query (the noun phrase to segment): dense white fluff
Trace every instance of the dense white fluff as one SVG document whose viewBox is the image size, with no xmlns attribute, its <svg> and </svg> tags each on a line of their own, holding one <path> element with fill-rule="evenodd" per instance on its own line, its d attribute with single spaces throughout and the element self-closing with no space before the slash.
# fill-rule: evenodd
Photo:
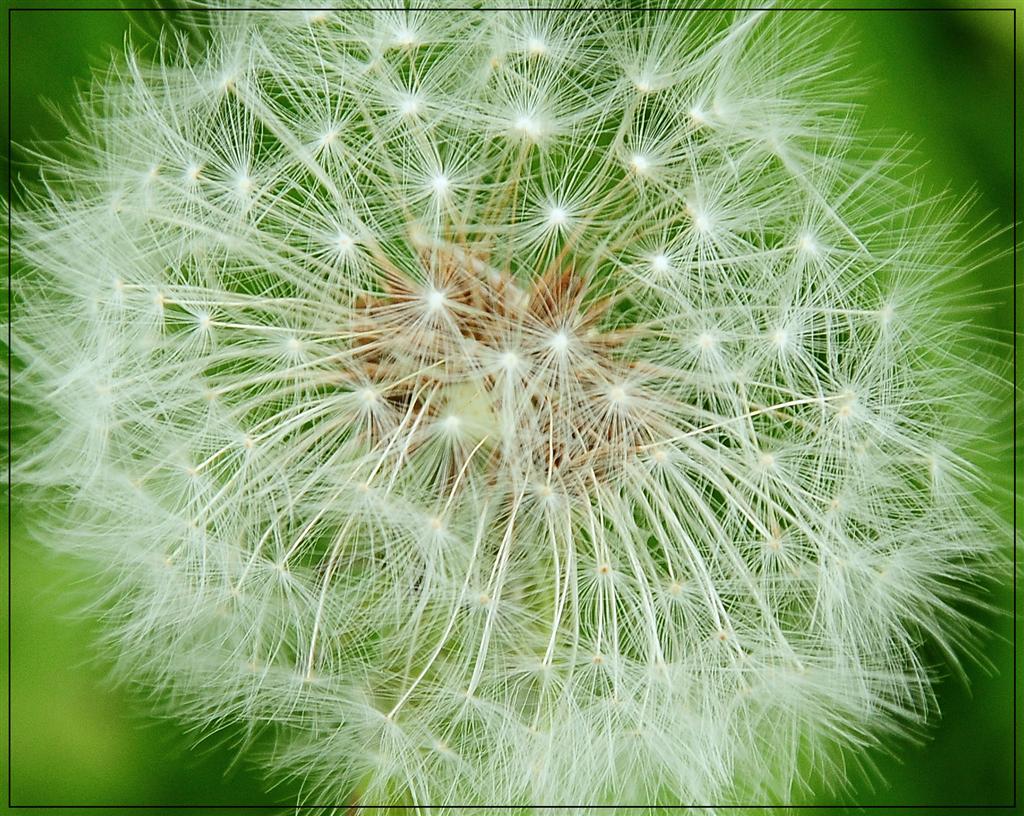
<svg viewBox="0 0 1024 816">
<path fill-rule="evenodd" d="M 890 155 L 861 150 L 813 52 L 811 18 L 767 13 L 412 12 L 393 10 L 199 14 L 211 42 L 200 55 L 165 45 L 152 61 L 133 53 L 101 83 L 74 157 L 47 165 L 48 185 L 15 211 L 15 393 L 48 413 L 16 460 L 19 482 L 60 490 L 63 510 L 52 512 L 52 544 L 106 569 L 112 622 L 128 674 L 164 686 L 204 724 L 234 719 L 278 729 L 276 763 L 306 776 L 316 802 L 361 804 L 702 804 L 795 796 L 809 765 L 830 743 L 858 747 L 920 722 L 930 704 L 928 671 L 918 653 L 924 637 L 954 651 L 967 625 L 954 600 L 978 578 L 996 542 L 980 504 L 980 477 L 961 455 L 983 426 L 986 374 L 960 356 L 965 330 L 941 316 L 932 284 L 965 271 L 952 208 L 914 200 Z"/>
</svg>

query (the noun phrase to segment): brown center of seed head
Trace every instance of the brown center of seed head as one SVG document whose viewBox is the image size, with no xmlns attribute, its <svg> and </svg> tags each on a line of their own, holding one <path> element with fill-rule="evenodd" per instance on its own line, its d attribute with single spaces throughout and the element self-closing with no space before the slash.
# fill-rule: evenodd
<svg viewBox="0 0 1024 816">
<path fill-rule="evenodd" d="M 419 249 L 416 277 L 389 263 L 382 270 L 379 292 L 358 296 L 353 308 L 351 369 L 347 373 L 367 394 L 376 395 L 367 429 L 370 445 L 395 432 L 407 435 L 406 451 L 409 456 L 438 434 L 448 434 L 454 451 L 466 454 L 478 448 L 493 472 L 507 468 L 563 480 L 568 469 L 600 474 L 650 440 L 641 421 L 643 394 L 637 383 L 643 366 L 621 354 L 640 329 L 610 319 L 618 295 L 598 295 L 591 281 L 561 257 L 526 287 L 506 272 L 489 267 L 481 257 L 449 244 Z M 455 470 L 463 464 L 456 455 L 450 463 Z"/>
</svg>

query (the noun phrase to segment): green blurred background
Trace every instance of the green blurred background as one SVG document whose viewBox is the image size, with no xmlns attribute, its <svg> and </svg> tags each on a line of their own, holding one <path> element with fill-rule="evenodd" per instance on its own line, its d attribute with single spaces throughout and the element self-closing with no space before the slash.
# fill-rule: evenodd
<svg viewBox="0 0 1024 816">
<path fill-rule="evenodd" d="M 183 724 L 151 715 L 156 703 L 141 692 L 114 686 L 108 679 L 109 662 L 97 647 L 99 626 L 76 612 L 90 594 L 90 578 L 28 538 L 16 504 L 13 515 L 11 620 L 12 624 L 11 711 L 13 802 L 23 805 L 263 804 L 295 802 L 297 786 L 284 784 L 270 791 L 257 766 L 236 757 L 227 734 L 202 741 Z M 985 10 L 981 4 L 966 2 L 968 11 L 823 11 L 827 18 L 836 48 L 847 48 L 849 72 L 862 80 L 865 128 L 910 137 L 926 190 L 976 194 L 971 218 L 1008 229 L 1013 220 L 1013 17 L 1010 11 Z M 890 752 L 857 758 L 883 773 L 854 773 L 855 789 L 816 802 L 868 805 L 1006 804 L 1011 798 L 1013 740 L 1012 619 L 1005 613 L 988 621 L 997 634 L 983 645 L 995 671 L 969 666 L 969 685 L 953 677 L 938 687 L 942 715 L 922 744 L 896 744 Z M 11 20 L 11 132 L 15 145 L 60 139 L 65 130 L 45 103 L 67 109 L 92 70 L 103 67 L 131 29 L 152 32 L 171 18 L 156 12 L 93 11 L 80 2 L 74 11 L 38 11 L 45 4 L 19 0 Z M 988 247 L 1004 253 L 965 279 L 957 296 L 985 305 L 977 314 L 978 323 L 1009 346 L 1012 329 L 1012 236 L 1006 231 Z M 1012 475 L 1008 422 L 1000 458 L 991 465 L 992 478 L 1006 488 Z M 13 168 L 3 167 L 5 189 L 8 176 L 31 178 L 36 170 L 16 153 Z M 991 600 L 1008 611 L 1012 596 L 1008 589 Z"/>
</svg>

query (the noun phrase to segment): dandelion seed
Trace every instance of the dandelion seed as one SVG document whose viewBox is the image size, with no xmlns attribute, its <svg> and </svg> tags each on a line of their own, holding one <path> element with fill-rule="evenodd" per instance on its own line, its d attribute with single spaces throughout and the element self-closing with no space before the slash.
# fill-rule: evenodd
<svg viewBox="0 0 1024 816">
<path fill-rule="evenodd" d="M 432 289 L 425 294 L 424 299 L 428 312 L 433 313 L 444 311 L 448 305 L 448 300 L 443 291 Z"/>
<path fill-rule="evenodd" d="M 565 225 L 568 220 L 568 212 L 564 207 L 556 206 L 551 206 L 547 212 L 547 221 L 550 226 L 555 227 L 560 227 Z"/>
<path fill-rule="evenodd" d="M 406 49 L 411 49 L 419 44 L 417 33 L 409 29 L 400 29 L 395 33 L 393 41 L 397 46 Z"/>
<path fill-rule="evenodd" d="M 567 353 L 570 345 L 570 337 L 566 331 L 562 330 L 553 334 L 548 341 L 548 347 L 558 355 L 563 356 Z"/>
<path fill-rule="evenodd" d="M 240 173 L 235 182 L 235 189 L 240 196 L 247 196 L 253 191 L 255 184 L 252 178 L 248 175 L 244 173 Z"/>
<path fill-rule="evenodd" d="M 413 117 L 419 114 L 422 108 L 422 102 L 421 98 L 413 94 L 409 94 L 401 99 L 398 106 L 398 110 L 401 115 L 407 117 Z"/>
<path fill-rule="evenodd" d="M 818 255 L 820 248 L 813 235 L 805 233 L 800 235 L 797 241 L 797 246 L 800 251 L 808 255 Z"/>
<path fill-rule="evenodd" d="M 333 237 L 333 242 L 339 254 L 343 256 L 348 254 L 353 250 L 355 243 L 352 237 L 344 232 L 340 231 Z"/>
<path fill-rule="evenodd" d="M 651 164 L 648 158 L 640 154 L 635 154 L 630 157 L 629 164 L 630 168 L 638 175 L 646 175 L 650 169 Z"/>
<path fill-rule="evenodd" d="M 513 124 L 513 129 L 532 140 L 538 140 L 542 135 L 543 131 L 540 122 L 535 118 L 529 115 L 524 114 L 516 117 Z"/>
<path fill-rule="evenodd" d="M 669 257 L 662 253 L 651 256 L 649 263 L 652 271 L 659 275 L 667 273 L 671 269 Z"/>
</svg>

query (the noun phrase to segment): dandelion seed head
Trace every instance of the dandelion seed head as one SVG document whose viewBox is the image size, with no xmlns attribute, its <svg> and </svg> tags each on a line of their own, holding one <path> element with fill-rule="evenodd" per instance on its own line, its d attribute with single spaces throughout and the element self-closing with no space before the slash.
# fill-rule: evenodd
<svg viewBox="0 0 1024 816">
<path fill-rule="evenodd" d="M 984 430 L 998 376 L 945 311 L 937 282 L 969 257 L 936 200 L 921 202 L 894 159 L 877 160 L 853 135 L 853 113 L 805 84 L 837 72 L 808 50 L 782 47 L 799 29 L 789 16 L 752 12 L 656 15 L 527 9 L 436 14 L 394 3 L 389 9 L 205 15 L 211 42 L 193 52 L 164 49 L 149 67 L 136 55 L 98 81 L 111 104 L 83 109 L 92 150 L 55 161 L 65 180 L 18 200 L 13 221 L 18 307 L 11 326 L 18 386 L 46 417 L 16 472 L 26 490 L 60 494 L 53 547 L 86 558 L 108 577 L 112 636 L 133 679 L 164 688 L 200 726 L 280 727 L 272 767 L 301 775 L 315 800 L 421 808 L 427 805 L 681 803 L 776 795 L 803 785 L 808 762 L 919 726 L 931 676 L 916 644 L 926 635 L 951 654 L 978 636 L 955 602 L 996 570 L 999 529 L 983 506 L 971 455 Z"/>
</svg>

